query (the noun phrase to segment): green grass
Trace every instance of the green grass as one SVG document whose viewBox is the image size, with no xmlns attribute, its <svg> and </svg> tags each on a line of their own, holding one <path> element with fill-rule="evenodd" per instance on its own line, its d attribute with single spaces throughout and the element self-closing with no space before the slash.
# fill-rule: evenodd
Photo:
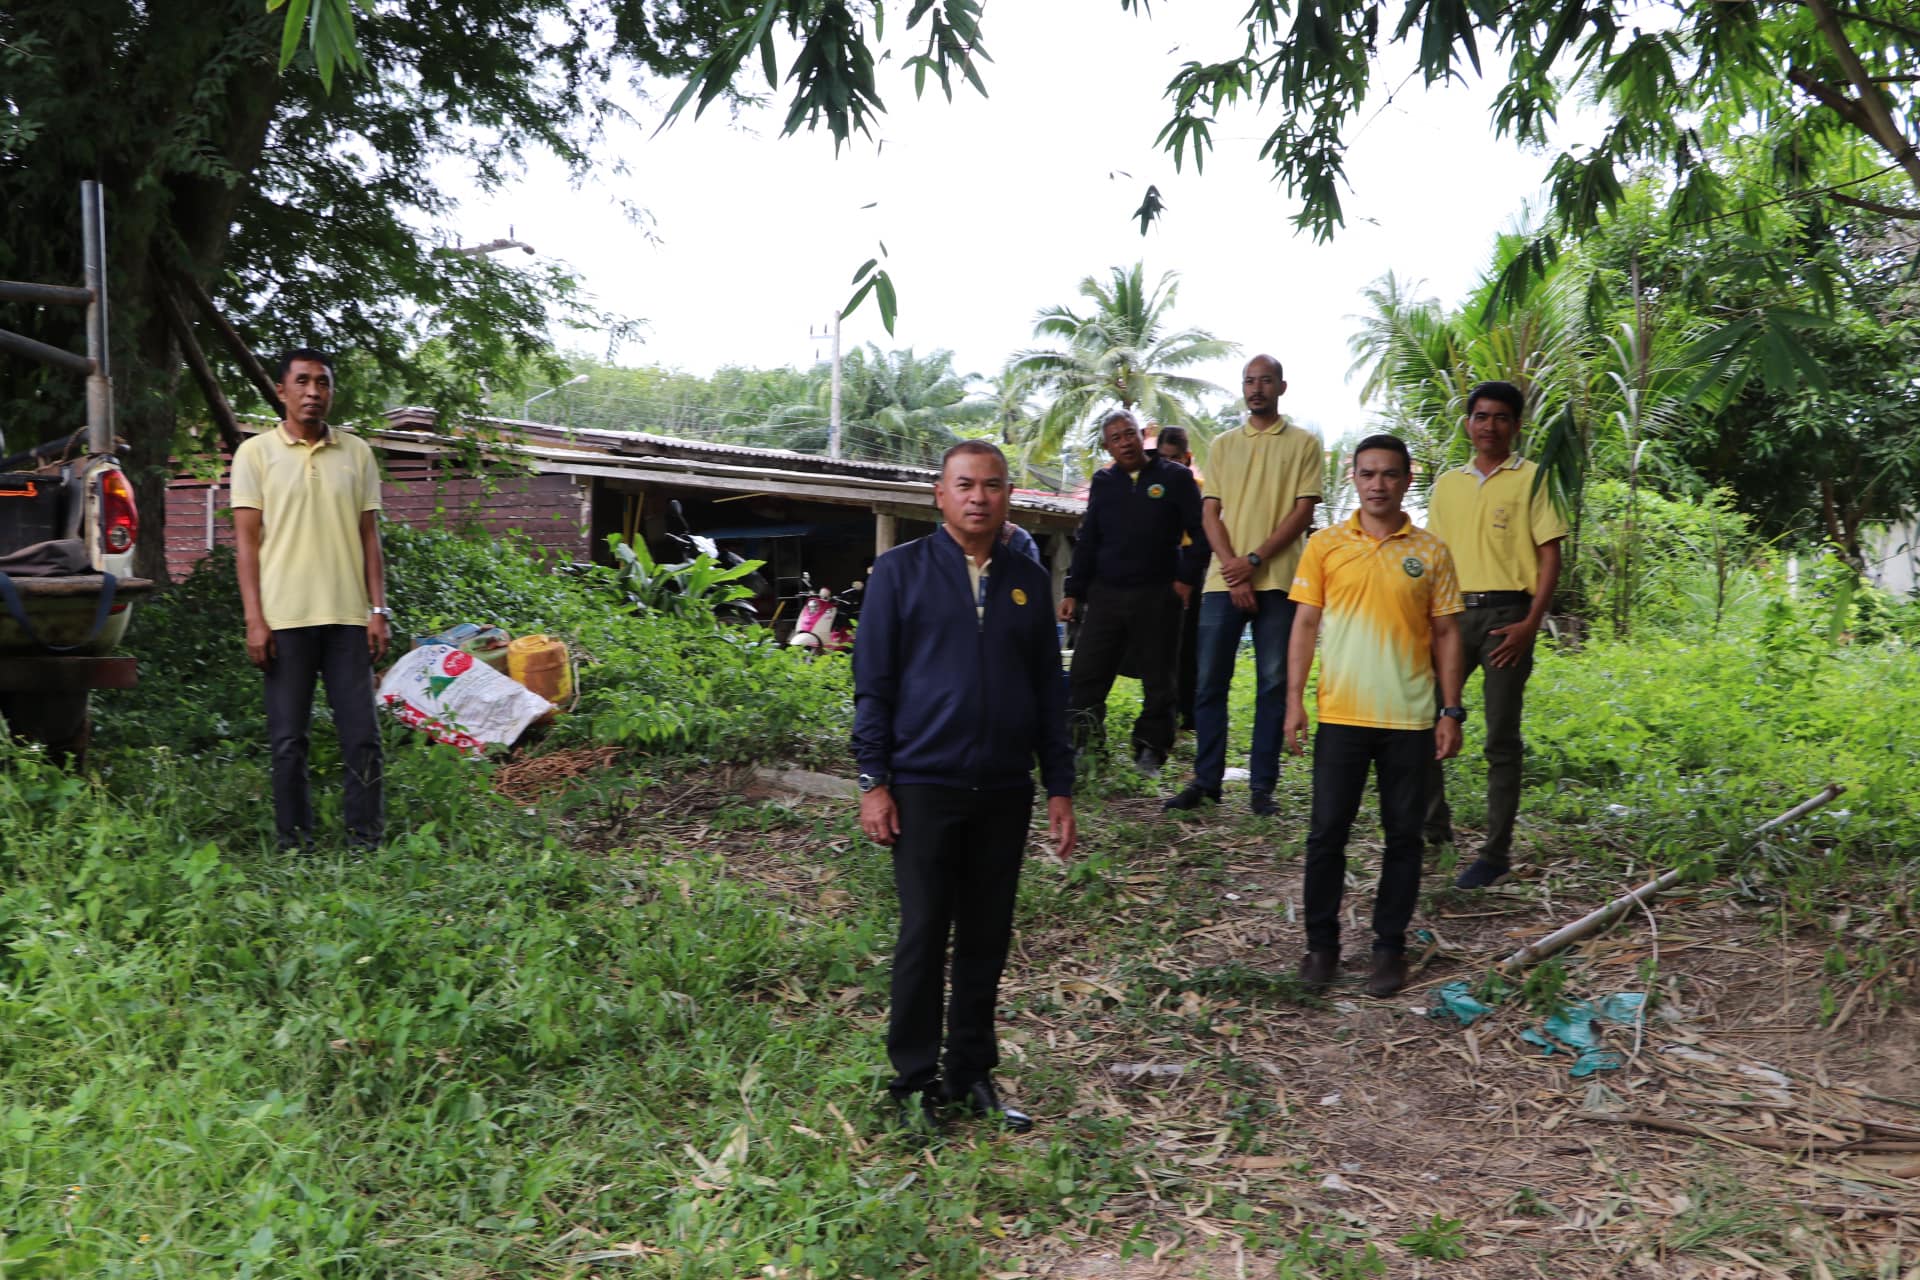
<svg viewBox="0 0 1920 1280">
<path fill-rule="evenodd" d="M 1139 1188 L 1140 1134 L 1128 1118 L 1073 1118 L 1078 1077 L 1036 1040 L 1013 1069 L 1022 1099 L 1049 1121 L 1030 1139 L 986 1139 L 964 1127 L 929 1154 L 884 1135 L 882 1038 L 893 907 L 886 859 L 860 840 L 850 811 L 792 814 L 742 804 L 659 814 L 699 764 L 766 756 L 844 764 L 845 674 L 694 627 L 622 616 L 590 592 L 453 546 L 399 540 L 397 586 L 430 622 L 478 613 L 568 632 L 594 660 L 593 693 L 555 742 L 620 741 L 637 754 L 572 797 L 529 812 L 491 790 L 491 766 L 391 733 L 388 774 L 393 840 L 375 854 L 273 854 L 255 681 L 237 659 L 226 594 L 201 581 L 142 619 L 146 679 L 106 714 L 92 776 L 76 779 L 15 748 L 0 764 L 0 1275 L 81 1277 L 976 1276 L 1017 1262 L 1063 1231 L 1150 1253 L 1160 1225 L 1111 1211 Z M 1914 918 L 1916 667 L 1894 644 L 1835 652 L 1777 642 L 1607 645 L 1544 657 L 1532 687 L 1525 828 L 1531 837 L 1614 861 L 1691 857 L 1837 777 L 1857 790 L 1812 825 L 1818 851 L 1784 843 L 1733 859 L 1722 875 L 1794 928 L 1818 921 L 1839 894 Z M 1229 1150 L 1287 1154 L 1295 1140 L 1226 1030 L 1238 1011 L 1303 1000 L 1284 973 L 1220 963 L 1177 979 L 1162 970 L 1167 942 L 1210 915 L 1237 859 L 1294 856 L 1304 829 L 1307 771 L 1287 764 L 1278 826 L 1245 817 L 1243 789 L 1178 851 L 1183 874 L 1151 901 L 1128 897 L 1124 875 L 1194 830 L 1166 817 L 1103 818 L 1113 802 L 1163 793 L 1115 760 L 1090 780 L 1085 863 L 1027 876 L 1019 910 L 1030 978 L 1065 960 L 1125 977 L 1115 994 L 1028 983 L 1013 1011 L 1042 1013 L 1068 1031 L 1175 1037 L 1207 1090 L 1234 1095 Z M 1382 1275 L 1386 1259 L 1351 1226 L 1304 1227 L 1252 1199 L 1229 1196 L 1214 1207 L 1285 1275 Z M 1886 971 L 1888 954 L 1838 940 L 1828 962 L 1835 985 Z M 1474 1241 L 1455 1222 L 1434 1219 L 1399 1245 L 1438 1258 Z M 1234 757 L 1250 732 L 1251 671 L 1234 689 Z M 1462 820 L 1474 820 L 1475 739 L 1454 788 Z M 816 887 L 796 895 L 740 872 L 751 862 Z M 322 829 L 338 830 L 337 788 L 321 783 Z M 322 780 L 338 776 L 323 723 L 315 745 Z M 1112 708 L 1122 742 L 1131 690 L 1123 681 Z M 1160 1184 L 1170 1198 L 1201 1189 L 1176 1171 Z M 1180 1012 L 1188 991 L 1209 1002 L 1204 1016 Z M 822 882 L 847 895 L 831 908 L 816 901 Z"/>
</svg>

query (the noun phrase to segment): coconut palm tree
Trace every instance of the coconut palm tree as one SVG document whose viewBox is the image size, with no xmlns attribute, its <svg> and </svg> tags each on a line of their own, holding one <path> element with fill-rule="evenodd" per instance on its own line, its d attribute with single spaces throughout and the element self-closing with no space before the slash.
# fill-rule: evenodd
<svg viewBox="0 0 1920 1280">
<path fill-rule="evenodd" d="M 935 462 L 948 446 L 992 421 L 995 406 L 986 400 L 968 399 L 967 387 L 978 375 L 955 372 L 953 352 L 941 348 L 922 358 L 909 349 L 884 353 L 872 343 L 849 352 L 842 365 L 842 450 L 845 457 L 926 465 Z M 806 399 L 778 408 L 767 416 L 765 443 L 804 452 L 825 453 L 828 443 L 830 407 L 830 371 L 824 363 L 811 371 Z"/>
<path fill-rule="evenodd" d="M 1587 473 L 1596 466 L 1625 477 L 1635 489 L 1655 446 L 1697 408 L 1689 393 L 1707 364 L 1690 349 L 1702 326 L 1682 309 L 1653 306 L 1634 266 L 1619 280 L 1578 253 L 1564 256 L 1529 285 L 1525 295 L 1498 308 L 1489 305 L 1508 262 L 1525 246 L 1523 236 L 1504 236 L 1472 296 L 1454 313 L 1389 274 L 1365 291 L 1370 307 L 1350 340 L 1355 372 L 1366 371 L 1362 398 L 1378 403 L 1384 425 L 1406 438 L 1421 464 L 1421 492 L 1438 472 L 1469 457 L 1470 447 L 1460 429 L 1467 392 L 1478 382 L 1494 378 L 1516 383 L 1528 397 L 1527 416 L 1539 433 L 1527 444 L 1557 502 L 1573 516 L 1577 539 L 1579 495 Z M 1615 629 L 1623 634 L 1629 626 L 1633 533 L 1630 514 L 1617 575 Z"/>
<path fill-rule="evenodd" d="M 1149 290 L 1144 282 L 1143 263 L 1127 269 L 1113 268 L 1106 282 L 1090 276 L 1082 280 L 1077 291 L 1093 305 L 1083 313 L 1065 305 L 1042 310 L 1035 321 L 1035 338 L 1055 340 L 1057 347 L 1019 352 L 1011 366 L 1027 374 L 1051 400 L 1033 427 L 1029 443 L 1036 460 L 1061 456 L 1063 463 L 1082 462 L 1096 445 L 1093 428 L 1099 413 L 1115 405 L 1132 409 L 1147 421 L 1185 426 L 1196 418 L 1201 395 L 1221 391 L 1215 384 L 1177 372 L 1203 362 L 1232 356 L 1239 348 L 1201 329 L 1171 329 L 1171 314 L 1178 292 L 1178 275 L 1169 271 Z"/>
</svg>

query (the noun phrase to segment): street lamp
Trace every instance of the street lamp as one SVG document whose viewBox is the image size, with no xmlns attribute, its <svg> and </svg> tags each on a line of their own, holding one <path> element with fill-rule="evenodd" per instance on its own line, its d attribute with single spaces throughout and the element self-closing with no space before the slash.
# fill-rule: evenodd
<svg viewBox="0 0 1920 1280">
<path fill-rule="evenodd" d="M 532 421 L 529 415 L 532 403 L 566 388 L 589 381 L 589 374 L 581 373 L 567 381 L 537 393 L 526 399 L 523 405 L 522 421 Z"/>
</svg>

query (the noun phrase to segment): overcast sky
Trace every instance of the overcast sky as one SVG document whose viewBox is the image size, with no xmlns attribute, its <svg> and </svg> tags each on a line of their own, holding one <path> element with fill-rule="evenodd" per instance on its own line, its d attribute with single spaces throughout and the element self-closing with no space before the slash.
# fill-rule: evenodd
<svg viewBox="0 0 1920 1280">
<path fill-rule="evenodd" d="M 1239 48 L 1243 0 L 1165 0 L 1148 20 L 1122 14 L 1114 0 L 989 4 L 984 21 L 987 99 L 960 85 L 950 105 L 934 90 L 916 102 L 907 73 L 883 65 L 880 89 L 888 107 L 875 132 L 835 155 L 827 134 L 777 135 L 783 109 L 684 120 L 655 137 L 658 105 L 634 108 L 646 125 L 611 140 L 630 170 L 571 190 L 557 168 L 540 168 L 499 197 L 468 199 L 455 233 L 469 243 L 513 232 L 545 256 L 570 263 L 605 307 L 647 320 L 643 343 L 624 346 L 618 360 L 708 373 L 721 364 L 804 367 L 827 352 L 811 339 L 849 294 L 851 273 L 885 242 L 900 305 L 896 334 L 887 336 L 871 303 L 845 321 L 843 343 L 953 350 L 961 370 L 989 374 L 1032 340 L 1034 313 L 1050 304 L 1075 304 L 1078 281 L 1143 259 L 1150 280 L 1171 269 L 1182 276 L 1175 321 L 1283 359 L 1290 387 L 1282 408 L 1335 439 L 1365 424 L 1347 344 L 1365 287 L 1390 269 L 1451 304 L 1466 292 L 1499 233 L 1538 195 L 1550 159 L 1491 137 L 1485 84 L 1429 92 L 1407 78 L 1410 57 L 1384 68 L 1348 154 L 1347 226 L 1331 244 L 1316 244 L 1289 221 L 1299 203 L 1279 193 L 1257 151 L 1270 124 L 1248 110 L 1221 119 L 1205 174 L 1179 173 L 1152 141 L 1168 114 L 1160 91 L 1182 60 L 1224 58 Z M 1149 182 L 1159 186 L 1168 212 L 1144 238 L 1130 216 Z M 651 212 L 653 241 L 622 219 L 615 196 Z M 1238 359 L 1198 371 L 1237 397 Z M 602 356 L 605 340 L 562 335 L 561 342 Z"/>
</svg>

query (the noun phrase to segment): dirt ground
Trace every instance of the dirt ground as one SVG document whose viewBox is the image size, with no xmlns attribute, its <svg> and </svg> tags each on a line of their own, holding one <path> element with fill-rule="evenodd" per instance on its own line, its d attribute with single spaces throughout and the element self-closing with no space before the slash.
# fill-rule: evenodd
<svg viewBox="0 0 1920 1280">
<path fill-rule="evenodd" d="M 1920 1013 L 1913 1007 L 1915 929 L 1904 930 L 1906 960 L 1876 980 L 1847 990 L 1823 1017 L 1825 937 L 1781 935 L 1752 909 L 1706 893 L 1674 893 L 1578 948 L 1570 958 L 1567 998 L 1642 991 L 1647 962 L 1657 962 L 1657 1005 L 1641 1028 L 1613 1027 L 1606 1038 L 1625 1063 L 1575 1080 L 1565 1050 L 1548 1057 L 1519 1036 L 1544 1020 L 1515 997 L 1469 1026 L 1428 1016 L 1436 987 L 1481 975 L 1497 961 L 1638 883 L 1601 883 L 1570 860 L 1547 860 L 1489 892 L 1432 894 L 1414 924 L 1430 933 L 1426 959 L 1403 994 L 1382 1002 L 1363 994 L 1365 955 L 1351 956 L 1325 1010 L 1237 1001 L 1239 1054 L 1267 1076 L 1286 1116 L 1285 1158 L 1216 1158 L 1210 1184 L 1293 1210 L 1300 1225 L 1344 1217 L 1379 1243 L 1392 1275 L 1698 1278 L 1861 1275 L 1920 1280 Z M 1215 918 L 1169 947 L 1167 966 L 1195 974 L 1232 965 L 1287 970 L 1302 944 L 1286 913 L 1298 893 L 1298 862 L 1275 860 L 1272 841 L 1257 836 L 1229 855 Z M 1222 1095 L 1189 1072 L 1145 1086 L 1114 1081 L 1115 1045 L 1056 1046 L 1083 1067 L 1083 1096 L 1116 1113 L 1161 1113 L 1158 1149 L 1170 1163 L 1205 1161 L 1221 1128 Z M 1272 1275 L 1272 1262 L 1227 1249 L 1153 1270 L 1075 1259 L 1051 1274 L 1123 1277 Z M 1183 845 L 1219 846 L 1219 829 L 1176 828 L 1171 846 L 1136 853 L 1127 881 L 1145 902 L 1181 873 Z M 1074 970 L 1072 938 L 1031 939 L 1010 983 L 1108 984 L 1111 974 Z M 1463 1221 L 1466 1258 L 1435 1262 L 1398 1244 L 1436 1217 Z M 1357 844 L 1346 935 L 1362 937 L 1376 849 Z M 1233 1232 L 1189 1200 L 1145 1208 L 1221 1240 Z M 1118 801 L 1115 815 L 1153 823 L 1153 801 Z"/>
<path fill-rule="evenodd" d="M 1863 909 L 1853 923 L 1901 959 L 1869 980 L 1835 987 L 1822 965 L 1849 918 L 1782 936 L 1777 915 L 1708 888 L 1670 893 L 1568 953 L 1564 999 L 1654 990 L 1650 1017 L 1603 1030 L 1622 1065 L 1575 1079 L 1570 1057 L 1521 1040 L 1554 1002 L 1519 988 L 1471 1025 L 1427 1015 L 1441 985 L 1483 976 L 1499 959 L 1639 883 L 1538 852 L 1514 881 L 1479 893 L 1429 892 L 1415 921 L 1420 963 L 1406 992 L 1385 1001 L 1366 996 L 1361 950 L 1325 1001 L 1303 1000 L 1288 978 L 1299 952 L 1297 830 L 1240 819 L 1173 822 L 1147 798 L 1109 800 L 1087 823 L 1090 843 L 1107 828 L 1118 912 L 1182 905 L 1187 926 L 1142 948 L 1101 948 L 1068 922 L 1024 919 L 1003 989 L 1003 1092 L 1075 1098 L 1069 1119 L 1124 1119 L 1136 1185 L 1107 1201 L 1111 1228 L 1090 1240 L 1057 1239 L 1007 1274 L 1108 1280 L 1357 1275 L 1352 1253 L 1371 1240 L 1391 1277 L 1517 1278 L 1920 1280 L 1920 1014 L 1912 1001 L 1920 927 Z M 638 820 L 672 825 L 727 853 L 730 871 L 818 914 L 837 902 L 824 870 L 771 852 L 763 834 L 707 832 L 700 814 L 714 795 L 737 804 L 746 788 L 737 777 L 690 787 Z M 1300 1250 L 1247 1251 L 1226 1206 L 1241 1200 L 1268 1211 L 1264 1231 L 1328 1244 L 1325 1264 L 1302 1267 Z M 1347 936 L 1363 939 L 1377 849 L 1355 841 Z M 1029 875 L 1064 874 L 1036 858 Z"/>
</svg>

